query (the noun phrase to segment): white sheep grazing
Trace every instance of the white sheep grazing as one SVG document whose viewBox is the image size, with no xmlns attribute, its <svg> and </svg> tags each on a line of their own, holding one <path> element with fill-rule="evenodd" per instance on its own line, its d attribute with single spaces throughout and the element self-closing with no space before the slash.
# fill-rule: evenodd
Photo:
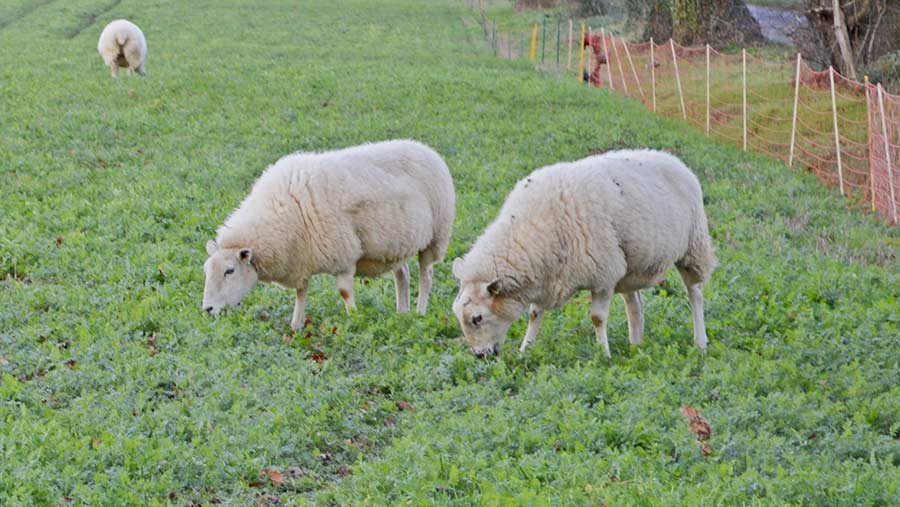
<svg viewBox="0 0 900 507">
<path fill-rule="evenodd" d="M 516 184 L 496 218 L 463 259 L 456 258 L 452 267 L 461 289 L 452 307 L 475 354 L 497 353 L 510 326 L 530 304 L 529 323 L 520 351 L 536 338 L 545 310 L 561 306 L 578 290 L 591 290 L 591 314 L 597 340 L 610 356 L 606 328 L 612 295 L 619 292 L 625 301 L 631 344 L 639 344 L 643 338 L 643 316 L 640 289 L 650 287 L 664 279 L 667 268 L 675 263 L 686 285 L 693 313 L 694 341 L 705 352 L 707 341 L 703 313 L 702 284 L 716 267 L 698 180 L 680 160 L 664 152 L 624 150 L 541 168 Z"/>
<path fill-rule="evenodd" d="M 125 67 L 131 72 L 135 72 L 142 76 L 145 75 L 144 65 L 147 54 L 147 44 L 143 33 L 136 25 L 125 19 L 119 19 L 111 22 L 104 28 L 100 36 L 97 48 L 105 63 L 111 70 L 112 77 L 117 77 L 118 67 Z"/>
<path fill-rule="evenodd" d="M 204 266 L 206 280 L 202 308 L 213 315 L 228 305 L 236 305 L 258 280 L 275 282 L 283 286 L 296 289 L 296 300 L 291 327 L 298 330 L 303 326 L 308 283 L 313 274 L 324 273 L 336 274 L 338 290 L 348 311 L 355 308 L 353 285 L 354 274 L 370 278 L 392 270 L 396 283 L 396 308 L 401 313 L 409 311 L 409 274 L 407 260 L 418 253 L 419 271 L 418 313 L 425 314 L 432 283 L 433 264 L 443 259 L 449 242 L 455 211 L 455 197 L 452 178 L 446 164 L 434 150 L 416 141 L 394 140 L 322 153 L 300 153 L 284 157 L 268 168 L 256 182 L 250 194 L 219 229 L 217 239 L 207 243 L 208 258 Z"/>
</svg>

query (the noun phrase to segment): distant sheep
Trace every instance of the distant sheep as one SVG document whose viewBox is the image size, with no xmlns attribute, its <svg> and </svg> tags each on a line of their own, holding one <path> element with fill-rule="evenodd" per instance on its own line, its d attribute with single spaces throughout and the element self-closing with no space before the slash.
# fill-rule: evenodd
<svg viewBox="0 0 900 507">
<path fill-rule="evenodd" d="M 701 186 L 692 172 L 676 157 L 660 151 L 615 151 L 573 162 L 543 167 L 517 183 L 498 215 L 464 258 L 453 261 L 453 274 L 459 281 L 460 291 L 452 307 L 475 354 L 497 353 L 511 324 L 530 306 L 529 323 L 520 351 L 536 338 L 545 310 L 561 306 L 578 290 L 591 290 L 591 314 L 597 340 L 610 356 L 606 327 L 610 305 L 614 292 L 622 295 L 627 309 L 630 343 L 642 342 L 644 323 L 640 290 L 663 281 L 667 268 L 675 263 L 685 282 L 692 307 L 695 344 L 705 352 L 707 341 L 703 313 L 702 286 L 716 266 L 703 205 Z"/>
<path fill-rule="evenodd" d="M 127 20 L 121 19 L 110 22 L 102 31 L 98 44 L 98 50 L 107 66 L 110 67 L 112 77 L 117 77 L 118 68 L 123 67 L 142 76 L 146 75 L 144 65 L 147 55 L 147 46 L 145 38 L 139 27 Z"/>
<path fill-rule="evenodd" d="M 258 280 L 275 282 L 285 287 L 296 289 L 296 300 L 291 327 L 298 330 L 303 326 L 308 283 L 312 275 L 322 273 L 336 274 L 338 290 L 348 311 L 355 308 L 353 285 L 354 274 L 370 278 L 392 270 L 396 284 L 396 308 L 401 313 L 409 311 L 409 274 L 407 260 L 418 253 L 419 271 L 418 313 L 425 314 L 432 283 L 433 264 L 442 260 L 448 247 L 455 210 L 455 197 L 452 179 L 446 164 L 434 150 L 416 141 L 394 140 L 323 153 L 300 153 L 284 157 L 268 168 L 256 182 L 250 194 L 219 229 L 217 239 L 208 243 L 202 309 L 214 315 L 228 305 L 236 305 Z"/>
</svg>

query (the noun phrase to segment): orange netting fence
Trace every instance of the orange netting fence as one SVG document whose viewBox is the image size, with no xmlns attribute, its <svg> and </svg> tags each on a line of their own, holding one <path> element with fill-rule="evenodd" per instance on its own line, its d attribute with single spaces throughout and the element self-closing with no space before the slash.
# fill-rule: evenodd
<svg viewBox="0 0 900 507">
<path fill-rule="evenodd" d="M 537 24 L 527 31 L 507 34 L 498 33 L 495 26 L 484 30 L 496 54 L 506 58 L 528 58 L 541 68 L 567 72 L 577 71 L 576 77 L 642 102 L 650 109 L 662 115 L 681 119 L 704 131 L 707 136 L 781 159 L 791 166 L 798 164 L 814 171 L 820 180 L 839 189 L 842 195 L 865 200 L 873 209 L 892 223 L 899 223 L 900 201 L 900 97 L 886 93 L 881 86 L 848 79 L 833 69 L 816 71 L 807 66 L 800 55 L 792 62 L 770 62 L 744 51 L 736 54 L 724 54 L 708 46 L 684 47 L 671 40 L 665 43 L 630 43 L 603 30 L 598 33 L 582 26 L 580 38 L 571 21 L 560 25 L 568 29 L 568 34 L 553 34 L 548 59 L 545 44 L 539 42 Z"/>
</svg>

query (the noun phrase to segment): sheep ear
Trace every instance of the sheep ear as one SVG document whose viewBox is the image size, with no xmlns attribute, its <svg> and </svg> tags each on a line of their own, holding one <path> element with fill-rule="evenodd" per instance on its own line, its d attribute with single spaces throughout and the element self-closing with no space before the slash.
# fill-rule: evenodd
<svg viewBox="0 0 900 507">
<path fill-rule="evenodd" d="M 243 262 L 250 264 L 252 261 L 253 256 L 251 248 L 243 248 L 239 250 L 238 255 L 239 259 Z"/>
<path fill-rule="evenodd" d="M 206 251 L 209 256 L 211 256 L 219 249 L 215 240 L 209 240 L 206 244 Z"/>
<path fill-rule="evenodd" d="M 509 277 L 505 277 L 503 278 L 497 278 L 484 286 L 484 290 L 492 297 L 511 296 L 515 294 L 520 288 L 518 281 L 516 279 Z"/>
<path fill-rule="evenodd" d="M 452 271 L 453 275 L 457 280 L 461 280 L 461 275 L 463 264 L 463 259 L 459 257 L 454 259 L 452 266 Z"/>
</svg>

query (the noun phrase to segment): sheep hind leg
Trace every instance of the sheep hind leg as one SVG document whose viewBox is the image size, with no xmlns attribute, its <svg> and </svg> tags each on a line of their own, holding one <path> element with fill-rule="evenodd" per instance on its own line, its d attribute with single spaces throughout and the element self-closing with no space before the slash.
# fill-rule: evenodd
<svg viewBox="0 0 900 507">
<path fill-rule="evenodd" d="M 629 340 L 631 344 L 638 345 L 642 343 L 644 336 L 644 320 L 641 294 L 637 291 L 636 291 L 621 294 L 625 304 L 628 322 Z"/>
<path fill-rule="evenodd" d="M 424 316 L 427 312 L 427 307 L 433 281 L 433 268 L 434 258 L 427 250 L 419 253 L 418 259 L 419 261 L 419 285 L 417 299 L 417 313 Z"/>
<path fill-rule="evenodd" d="M 296 331 L 301 330 L 305 324 L 305 307 L 308 290 L 308 284 L 304 283 L 303 286 L 296 289 L 296 298 L 291 324 L 291 328 Z"/>
<path fill-rule="evenodd" d="M 607 330 L 607 324 L 608 316 L 612 299 L 612 290 L 606 291 L 592 291 L 591 305 L 590 309 L 592 322 L 594 326 L 597 342 L 602 346 L 607 357 L 611 357 L 608 341 Z"/>
<path fill-rule="evenodd" d="M 527 348 L 536 338 L 539 333 L 544 315 L 544 311 L 540 308 L 532 304 L 529 313 L 529 321 L 525 336 L 519 349 L 519 353 L 523 353 Z"/>
<path fill-rule="evenodd" d="M 354 289 L 353 284 L 355 272 L 351 270 L 347 272 L 336 275 L 336 284 L 340 295 L 344 303 L 346 309 L 349 314 L 356 310 Z"/>
<path fill-rule="evenodd" d="M 396 303 L 396 308 L 399 313 L 408 313 L 410 308 L 410 281 L 408 264 L 404 264 L 393 271 L 395 281 Z"/>
<path fill-rule="evenodd" d="M 704 302 L 702 292 L 702 283 L 699 276 L 688 268 L 677 267 L 687 289 L 688 295 L 692 310 L 693 327 L 694 341 L 698 348 L 705 354 L 707 349 L 708 339 L 705 328 L 704 309 Z"/>
</svg>

